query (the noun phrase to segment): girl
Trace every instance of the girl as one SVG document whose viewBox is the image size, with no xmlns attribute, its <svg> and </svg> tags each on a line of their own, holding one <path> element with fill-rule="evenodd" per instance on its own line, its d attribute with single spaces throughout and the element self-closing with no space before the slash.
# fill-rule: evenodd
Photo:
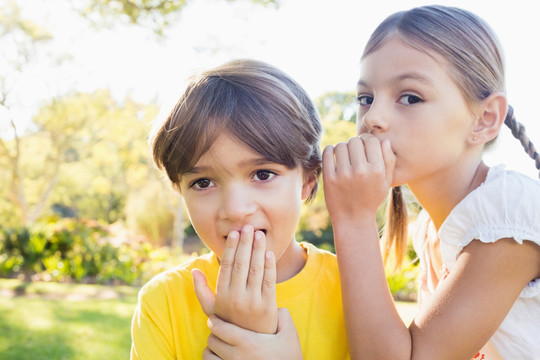
<svg viewBox="0 0 540 360">
<path fill-rule="evenodd" d="M 380 24 L 369 40 L 362 56 L 358 93 L 357 137 L 325 149 L 323 156 L 323 173 L 325 196 L 333 226 L 341 280 L 347 333 L 352 359 L 469 359 L 474 358 L 539 359 L 540 353 L 540 182 L 500 167 L 489 168 L 482 160 L 482 151 L 493 142 L 504 122 L 540 168 L 540 159 L 523 128 L 515 119 L 505 95 L 503 58 L 497 39 L 487 24 L 470 12 L 452 7 L 427 6 L 393 14 Z M 393 193 L 388 207 L 392 216 L 387 225 L 385 255 L 393 243 L 399 256 L 405 248 L 404 210 L 398 187 L 406 184 L 428 214 L 438 233 L 444 275 L 430 298 L 422 300 L 415 320 L 407 328 L 399 317 L 386 282 L 375 215 L 390 187 Z M 498 354 L 492 355 L 480 350 L 489 341 Z M 438 256 L 436 251 L 427 251 L 421 257 Z"/>
</svg>

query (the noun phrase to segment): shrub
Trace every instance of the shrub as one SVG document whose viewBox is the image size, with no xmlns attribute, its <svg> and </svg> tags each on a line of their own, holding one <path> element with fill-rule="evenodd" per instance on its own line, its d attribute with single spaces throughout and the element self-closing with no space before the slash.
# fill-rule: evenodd
<svg viewBox="0 0 540 360">
<path fill-rule="evenodd" d="M 0 276 L 13 276 L 21 274 L 25 276 L 50 280 L 101 283 L 101 284 L 116 283 L 136 285 L 146 282 L 149 278 L 181 261 L 185 255 L 178 249 L 172 253 L 166 248 L 155 248 L 143 239 L 131 239 L 125 234 L 115 234 L 114 226 L 106 226 L 93 221 L 84 221 L 72 219 L 62 219 L 54 217 L 41 222 L 32 228 L 0 229 Z"/>
</svg>

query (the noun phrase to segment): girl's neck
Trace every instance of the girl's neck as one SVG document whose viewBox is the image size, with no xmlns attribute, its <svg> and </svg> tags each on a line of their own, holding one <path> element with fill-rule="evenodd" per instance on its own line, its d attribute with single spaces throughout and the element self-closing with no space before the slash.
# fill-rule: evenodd
<svg viewBox="0 0 540 360">
<path fill-rule="evenodd" d="M 479 186 L 485 181 L 489 167 L 481 160 L 477 162 L 470 164 L 459 169 L 453 169 L 451 173 L 437 179 L 431 179 L 427 181 L 409 184 L 410 188 L 423 208 L 428 212 L 437 230 L 440 228 L 452 210 L 471 192 Z"/>
</svg>

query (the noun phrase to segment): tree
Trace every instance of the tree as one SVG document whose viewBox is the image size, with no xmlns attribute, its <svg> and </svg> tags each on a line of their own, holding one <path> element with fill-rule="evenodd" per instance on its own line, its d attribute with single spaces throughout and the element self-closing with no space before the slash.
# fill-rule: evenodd
<svg viewBox="0 0 540 360">
<path fill-rule="evenodd" d="M 355 94 L 351 92 L 346 93 L 330 92 L 316 99 L 314 102 L 320 115 L 324 130 L 322 141 L 322 148 L 330 144 L 335 144 L 341 141 L 345 141 L 349 138 L 355 135 L 355 125 L 354 120 L 356 116 L 356 107 L 354 103 Z M 323 237 L 323 232 L 327 231 L 331 226 L 330 220 L 326 208 L 324 198 L 323 187 L 321 178 L 317 195 L 311 203 L 304 207 L 299 224 L 299 230 L 303 232 L 311 232 L 318 238 Z M 317 240 L 325 243 L 334 243 L 330 235 L 330 238 L 325 238 Z"/>
<path fill-rule="evenodd" d="M 13 95 L 12 88 L 16 87 L 21 75 L 29 64 L 42 44 L 48 42 L 51 38 L 49 32 L 42 27 L 22 17 L 18 5 L 13 1 L 6 1 L 0 7 L 0 46 L 2 53 L 0 60 L 0 68 L 4 70 L 0 75 L 0 113 L 2 120 L 0 124 L 2 132 L 10 135 L 0 136 L 0 161 L 5 164 L 6 174 L 2 180 L 6 185 L 8 198 L 18 206 L 22 222 L 26 224 L 35 220 L 35 214 L 39 213 L 42 203 L 38 202 L 34 209 L 30 209 L 25 192 L 24 175 L 21 165 L 23 144 L 12 111 L 14 105 L 17 101 Z M 56 180 L 54 176 L 43 179 L 43 195 L 47 197 Z"/>
<path fill-rule="evenodd" d="M 124 211 L 128 194 L 143 187 L 152 176 L 157 180 L 154 170 L 151 166 L 147 143 L 150 122 L 157 113 L 157 107 L 136 102 L 128 97 L 121 101 L 113 98 L 108 90 L 99 90 L 92 93 L 78 93 L 62 98 L 51 112 L 44 109 L 40 112 L 40 116 L 36 118 L 37 122 L 45 121 L 50 123 L 52 118 L 57 119 L 59 125 L 71 121 L 69 117 L 77 118 L 85 124 L 78 130 L 69 147 L 65 149 L 65 159 L 58 184 L 58 188 L 51 198 L 51 202 L 76 209 L 78 216 L 101 220 L 110 223 L 126 218 Z M 61 132 L 66 126 L 60 126 Z"/>
<path fill-rule="evenodd" d="M 79 1 L 71 1 L 81 15 L 100 26 L 109 26 L 114 23 L 119 22 L 125 22 L 151 28 L 154 32 L 163 36 L 163 32 L 188 3 L 186 0 L 89 0 L 85 8 L 79 8 Z M 255 4 L 265 6 L 279 7 L 280 0 L 248 0 Z M 240 0 L 225 0 L 232 3 Z"/>
</svg>

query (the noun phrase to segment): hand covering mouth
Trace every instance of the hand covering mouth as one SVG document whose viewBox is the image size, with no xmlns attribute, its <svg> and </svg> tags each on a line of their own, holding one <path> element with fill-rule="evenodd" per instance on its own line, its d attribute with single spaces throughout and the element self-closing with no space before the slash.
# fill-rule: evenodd
<svg viewBox="0 0 540 360">
<path fill-rule="evenodd" d="M 267 230 L 265 229 L 256 229 L 255 228 L 254 233 L 257 231 L 260 231 L 264 233 L 265 235 L 267 234 Z M 239 231 L 237 232 L 241 233 L 241 230 L 232 230 L 228 233 L 230 234 L 230 232 L 235 231 Z M 228 238 L 228 234 L 223 236 L 225 240 L 226 239 Z"/>
</svg>

